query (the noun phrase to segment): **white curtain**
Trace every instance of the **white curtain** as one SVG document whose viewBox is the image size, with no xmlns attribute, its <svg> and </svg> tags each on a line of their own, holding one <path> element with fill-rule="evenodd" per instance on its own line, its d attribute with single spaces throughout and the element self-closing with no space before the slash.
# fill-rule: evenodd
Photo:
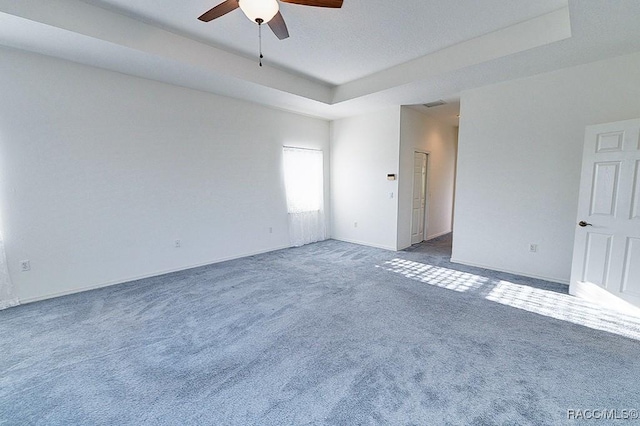
<svg viewBox="0 0 640 426">
<path fill-rule="evenodd" d="M 298 246 L 326 239 L 324 207 L 323 164 L 323 152 L 318 150 L 284 147 L 284 171 L 289 224 L 290 242 L 292 246 Z"/>
<path fill-rule="evenodd" d="M 3 237 L 0 234 L 0 310 L 13 306 L 18 305 L 18 300 L 15 295 L 8 269 Z"/>
</svg>

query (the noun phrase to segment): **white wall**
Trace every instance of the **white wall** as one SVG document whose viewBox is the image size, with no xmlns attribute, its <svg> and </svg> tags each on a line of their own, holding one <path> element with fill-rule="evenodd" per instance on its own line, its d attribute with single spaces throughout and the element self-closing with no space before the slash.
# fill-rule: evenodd
<svg viewBox="0 0 640 426">
<path fill-rule="evenodd" d="M 427 175 L 427 201 L 428 207 L 426 229 L 427 234 L 426 239 L 430 239 L 451 232 L 452 224 L 457 136 L 456 128 L 408 107 L 403 107 L 401 111 L 400 162 L 399 184 L 398 249 L 402 249 L 411 245 L 411 232 L 413 185 L 414 152 L 418 150 L 429 154 Z"/>
<path fill-rule="evenodd" d="M 287 216 L 281 168 L 283 144 L 322 149 L 329 153 L 329 123 L 244 102 L 97 69 L 47 57 L 0 48 L 0 204 L 10 273 L 22 302 L 265 251 L 288 246 Z M 32 271 L 19 272 L 19 262 L 29 258 Z M 181 239 L 182 248 L 174 248 L 175 239 Z M 325 156 L 325 172 L 328 177 L 328 154 Z"/>
<path fill-rule="evenodd" d="M 586 125 L 640 117 L 640 54 L 634 54 L 468 91 L 462 94 L 454 232 L 453 261 L 503 270 L 565 283 L 569 281 L 575 223 L 584 132 Z M 537 253 L 528 252 L 528 243 L 537 243 L 539 248 Z"/>
<path fill-rule="evenodd" d="M 394 250 L 397 242 L 397 181 L 387 181 L 387 174 L 398 174 L 399 160 L 400 106 L 380 111 L 334 121 L 331 127 L 331 181 L 332 237 L 335 239 Z"/>
</svg>

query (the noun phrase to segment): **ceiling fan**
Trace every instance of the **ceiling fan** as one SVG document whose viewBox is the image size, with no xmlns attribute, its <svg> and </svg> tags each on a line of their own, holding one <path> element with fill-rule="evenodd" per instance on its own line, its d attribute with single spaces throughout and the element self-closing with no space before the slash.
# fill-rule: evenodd
<svg viewBox="0 0 640 426">
<path fill-rule="evenodd" d="M 209 22 L 226 14 L 238 8 L 240 8 L 251 21 L 256 22 L 260 27 L 263 23 L 267 23 L 276 36 L 281 40 L 288 38 L 289 34 L 286 24 L 279 10 L 279 5 L 278 0 L 226 0 L 203 14 L 198 19 L 205 22 Z M 279 0 L 285 3 L 328 8 L 341 8 L 343 0 Z"/>
</svg>

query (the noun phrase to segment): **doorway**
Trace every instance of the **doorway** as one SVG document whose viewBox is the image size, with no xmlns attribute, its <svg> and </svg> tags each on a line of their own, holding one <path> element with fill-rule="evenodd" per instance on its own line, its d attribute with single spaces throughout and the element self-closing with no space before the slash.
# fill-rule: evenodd
<svg viewBox="0 0 640 426">
<path fill-rule="evenodd" d="M 413 183 L 412 212 L 411 231 L 411 244 L 419 243 L 425 240 L 427 212 L 427 178 L 428 154 L 424 152 L 414 151 Z"/>
</svg>

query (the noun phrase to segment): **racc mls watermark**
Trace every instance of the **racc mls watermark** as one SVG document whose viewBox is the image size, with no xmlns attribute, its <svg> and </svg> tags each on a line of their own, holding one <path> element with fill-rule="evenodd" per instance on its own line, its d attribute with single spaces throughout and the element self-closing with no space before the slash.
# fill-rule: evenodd
<svg viewBox="0 0 640 426">
<path fill-rule="evenodd" d="M 567 419 L 570 420 L 636 420 L 640 419 L 640 415 L 638 409 L 567 409 Z"/>
</svg>

